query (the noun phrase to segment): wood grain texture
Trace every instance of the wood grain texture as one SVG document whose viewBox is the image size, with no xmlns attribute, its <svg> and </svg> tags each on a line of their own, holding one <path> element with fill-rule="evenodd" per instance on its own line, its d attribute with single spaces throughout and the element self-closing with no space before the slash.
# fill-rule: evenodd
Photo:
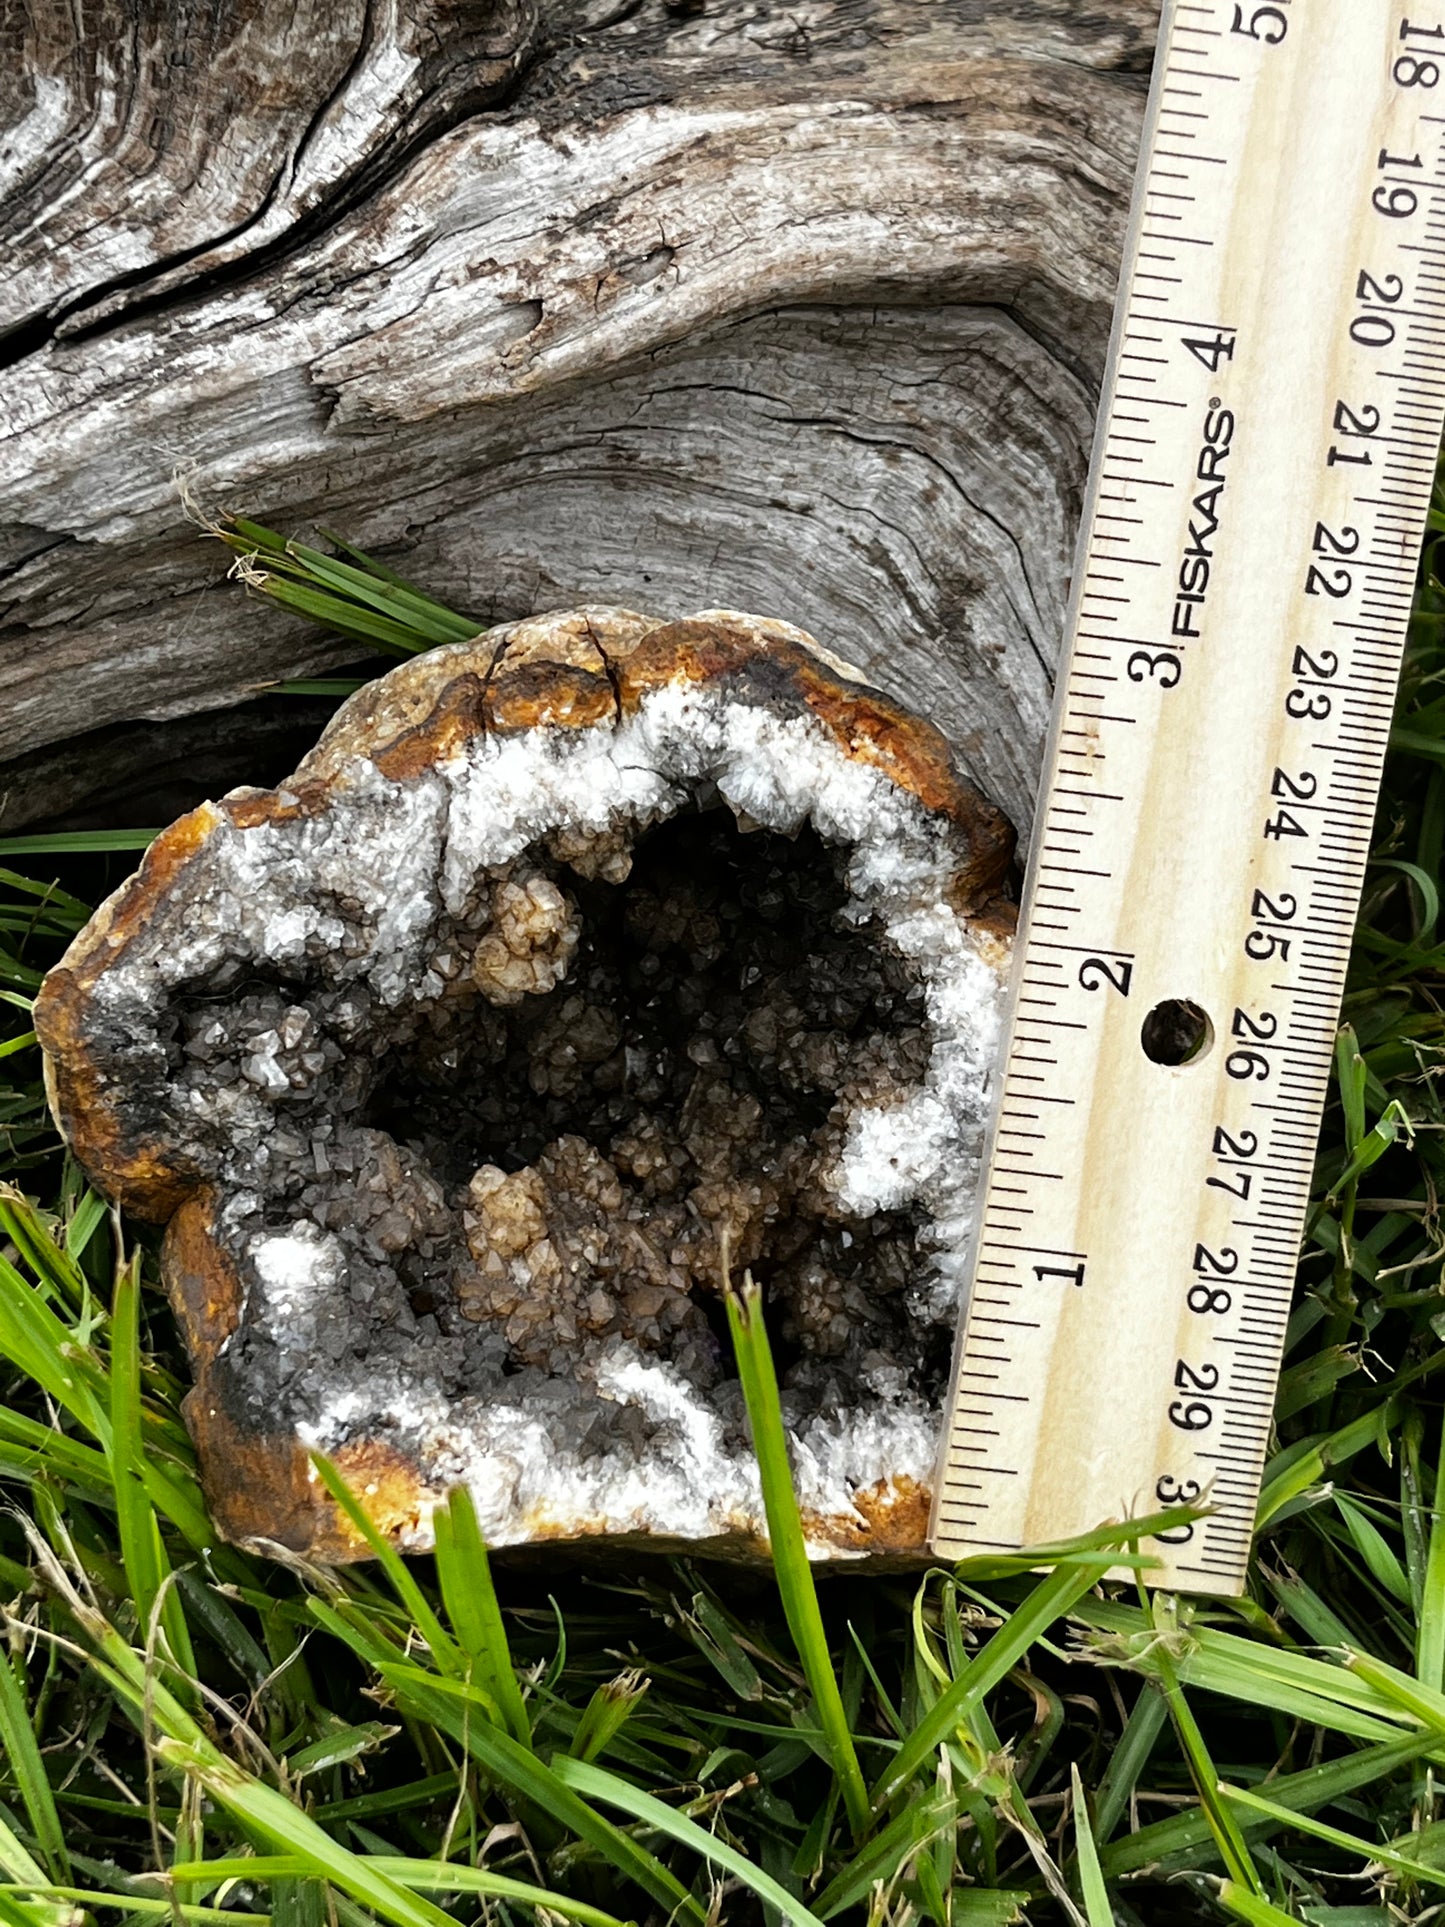
<svg viewBox="0 0 1445 1927">
<path fill-rule="evenodd" d="M 297 0 L 294 6 L 34 0 L 4 34 L 3 234 L 12 271 L 0 355 L 0 827 L 83 806 L 87 794 L 64 750 L 80 738 L 92 796 L 171 718 L 183 718 L 193 779 L 205 787 L 206 713 L 227 711 L 265 684 L 354 654 L 221 586 L 222 559 L 186 525 L 176 475 L 210 508 L 235 507 L 288 527 L 334 525 L 486 621 L 592 600 L 751 608 L 795 621 L 934 717 L 957 742 L 966 771 L 1027 828 L 1158 11 L 1151 0 L 948 0 L 631 0 Z M 215 727 L 232 744 L 248 730 L 245 711 Z M 258 757 L 275 713 L 254 716 Z"/>
</svg>

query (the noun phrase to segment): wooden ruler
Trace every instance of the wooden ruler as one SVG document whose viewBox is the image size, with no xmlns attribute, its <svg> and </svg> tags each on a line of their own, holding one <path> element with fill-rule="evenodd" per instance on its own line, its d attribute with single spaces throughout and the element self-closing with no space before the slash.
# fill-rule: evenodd
<svg viewBox="0 0 1445 1927">
<path fill-rule="evenodd" d="M 1224 1594 L 1242 1589 L 1314 1155 L 1445 404 L 1445 0 L 1178 0 L 1166 6 L 1117 310 L 1016 962 L 1011 1030 L 935 1501 L 932 1545 L 944 1557 L 1036 1545 L 1197 1497 L 1215 1514 L 1142 1546 L 1163 1561 L 1153 1583 Z"/>
</svg>

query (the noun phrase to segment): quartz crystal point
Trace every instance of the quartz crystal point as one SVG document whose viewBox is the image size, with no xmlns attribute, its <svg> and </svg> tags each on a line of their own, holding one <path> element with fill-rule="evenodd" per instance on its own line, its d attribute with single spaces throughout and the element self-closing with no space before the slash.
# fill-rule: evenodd
<svg viewBox="0 0 1445 1927">
<path fill-rule="evenodd" d="M 315 1476 L 313 1451 L 333 1459 L 380 1530 L 406 1551 L 428 1547 L 434 1506 L 464 1481 L 492 1544 L 604 1537 L 748 1553 L 762 1543 L 763 1510 L 719 1299 L 722 1248 L 764 1284 L 807 1532 L 817 1554 L 906 1557 L 921 1550 L 999 1014 L 1010 913 L 1001 894 L 1013 838 L 999 812 L 961 783 L 940 734 L 788 625 L 717 611 L 671 624 L 608 608 L 517 623 L 414 659 L 353 695 L 290 781 L 205 804 L 167 829 L 46 980 L 35 1009 L 54 1112 L 76 1156 L 104 1194 L 166 1229 L 162 1265 L 196 1375 L 186 1408 L 217 1528 L 228 1538 L 337 1561 L 366 1550 Z"/>
</svg>

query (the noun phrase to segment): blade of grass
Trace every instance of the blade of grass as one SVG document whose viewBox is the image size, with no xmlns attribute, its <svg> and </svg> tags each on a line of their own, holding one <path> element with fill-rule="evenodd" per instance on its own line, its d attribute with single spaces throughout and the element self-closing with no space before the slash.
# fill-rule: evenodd
<svg viewBox="0 0 1445 1927">
<path fill-rule="evenodd" d="M 1262 1530 L 1293 1498 L 1325 1480 L 1327 1473 L 1372 1446 L 1385 1445 L 1398 1415 L 1398 1402 L 1390 1398 L 1333 1433 L 1310 1440 L 1298 1441 L 1267 1466 L 1256 1515 L 1256 1531 Z"/>
<path fill-rule="evenodd" d="M 854 1839 L 863 1839 L 871 1821 L 867 1792 L 835 1674 L 810 1567 L 795 1493 L 775 1370 L 763 1317 L 761 1292 L 746 1274 L 740 1291 L 733 1291 L 725 1278 L 726 1310 L 759 1468 L 773 1561 L 786 1617 L 813 1699 Z"/>
<path fill-rule="evenodd" d="M 1410 1765 L 1429 1750 L 1430 1741 L 1419 1733 L 1380 1746 L 1365 1748 L 1344 1757 L 1273 1781 L 1270 1788 L 1276 1804 L 1293 1813 L 1311 1811 L 1344 1799 Z M 1214 1837 L 1207 1818 L 1201 1809 L 1157 1822 L 1109 1843 L 1100 1853 L 1106 1878 L 1119 1879 L 1160 1862 L 1190 1854 Z M 1270 1826 L 1250 1831 L 1273 1832 Z"/>
<path fill-rule="evenodd" d="M 423 652 L 430 645 L 410 627 L 340 597 L 301 585 L 274 571 L 267 571 L 251 584 L 270 599 L 324 627 L 392 655 L 407 657 Z"/>
<path fill-rule="evenodd" d="M 470 1492 L 462 1485 L 452 1490 L 447 1507 L 435 1515 L 435 1556 L 444 1604 L 458 1639 L 496 1703 L 513 1738 L 528 1748 L 532 1743 L 531 1727 L 514 1669 L 487 1556 Z"/>
<path fill-rule="evenodd" d="M 374 573 L 328 557 L 304 545 L 294 542 L 288 544 L 288 555 L 303 567 L 306 577 L 344 597 L 351 598 L 390 619 L 408 625 L 426 646 L 468 640 L 477 633 L 477 626 L 455 615 L 420 595 L 378 578 Z"/>
<path fill-rule="evenodd" d="M 1249 1927 L 1297 1927 L 1296 1916 L 1286 1913 L 1249 1888 L 1227 1878 L 1221 1884 L 1218 1895 L 1221 1904 L 1238 1919 L 1247 1923 Z"/>
<path fill-rule="evenodd" d="M 0 1811 L 0 1869 L 23 1890 L 39 1891 L 47 1885 L 47 1871 L 38 1863 Z M 0 1733 L 0 1747 L 4 1744 L 3 1733 Z"/>
<path fill-rule="evenodd" d="M 30 1893 L 64 1902 L 72 1902 L 84 1907 L 150 1917 L 165 1915 L 171 1918 L 200 1923 L 223 1923 L 225 1927 L 264 1927 L 272 1918 L 267 1914 L 190 1904 L 169 1896 L 163 1899 L 99 1889 L 24 1883 L 15 1883 L 0 1892 L 7 1895 Z M 74 1907 L 55 1910 L 50 1917 L 58 1923 L 76 1923 Z M 28 1916 L 20 1914 L 18 1920 L 28 1921 Z"/>
<path fill-rule="evenodd" d="M 472 1894 L 512 1901 L 578 1921 L 582 1927 L 623 1927 L 616 1917 L 581 1900 L 483 1869 L 451 1862 L 394 1855 L 362 1855 L 361 1860 L 383 1876 L 412 1891 Z M 297 1855 L 238 1856 L 176 1864 L 169 1869 L 170 1879 L 178 1885 L 216 1886 L 226 1881 L 267 1881 L 305 1875 L 307 1863 Z"/>
<path fill-rule="evenodd" d="M 1015 1923 L 1026 1924 L 1025 1906 L 1033 1896 L 1021 1891 L 955 1888 L 948 1893 L 949 1927 L 1015 1927 Z"/>
<path fill-rule="evenodd" d="M 399 1599 L 419 1630 L 439 1667 L 455 1677 L 466 1671 L 457 1645 L 445 1631 L 411 1573 L 388 1539 L 380 1533 L 334 1464 L 320 1452 L 311 1454 L 317 1473 L 329 1493 L 372 1551 Z"/>
<path fill-rule="evenodd" d="M 200 1741 L 163 1738 L 156 1742 L 157 1755 L 174 1769 L 194 1776 L 218 1803 L 267 1839 L 299 1857 L 309 1877 L 330 1881 L 398 1927 L 445 1927 L 450 1918 L 438 1907 L 410 1892 L 334 1840 L 285 1795 L 242 1771 L 214 1748 Z"/>
<path fill-rule="evenodd" d="M 170 1573 L 154 1509 L 145 1485 L 142 1433 L 138 1314 L 140 1287 L 140 1258 L 138 1253 L 117 1269 L 111 1329 L 111 1408 L 114 1491 L 121 1552 L 142 1639 L 147 1639 L 157 1606 L 173 1664 L 188 1678 L 195 1675 L 195 1661 L 179 1592 L 166 1584 Z"/>
<path fill-rule="evenodd" d="M 951 1795 L 938 1794 L 908 1806 L 876 1834 L 834 1877 L 815 1902 L 815 1912 L 824 1921 L 862 1901 L 877 1881 L 891 1882 L 902 1865 L 943 1827 L 956 1824 L 956 1805 Z"/>
<path fill-rule="evenodd" d="M 1180 1683 L 1307 1719 L 1351 1737 L 1381 1740 L 1393 1739 L 1407 1716 L 1397 1695 L 1365 1678 L 1362 1671 L 1353 1678 L 1341 1662 L 1277 1646 L 1268 1646 L 1206 1626 L 1194 1625 L 1178 1637 L 1173 1661 Z M 1159 1678 L 1159 1639 L 1151 1620 L 1139 1610 L 1115 1601 L 1088 1600 L 1076 1607 L 1074 1616 L 1087 1626 L 1107 1628 L 1115 1638 L 1093 1644 L 1102 1652 L 1125 1651 L 1131 1663 L 1148 1676 Z"/>
<path fill-rule="evenodd" d="M 462 632 L 457 639 L 464 640 L 478 633 L 482 626 L 473 619 L 439 602 L 408 579 L 366 553 L 330 529 L 322 529 L 318 532 L 337 549 L 348 556 L 371 576 L 390 585 L 404 599 L 421 605 L 439 619 L 445 619 L 457 625 Z"/>
<path fill-rule="evenodd" d="M 1177 1603 L 1171 1596 L 1157 1594 L 1151 1603 L 1155 1626 L 1160 1636 L 1155 1655 L 1159 1679 L 1175 1731 L 1229 1877 L 1262 1898 L 1264 1890 L 1243 1835 L 1228 1807 L 1219 1799 L 1217 1788 L 1220 1777 L 1181 1685 L 1168 1645 L 1177 1634 Z"/>
<path fill-rule="evenodd" d="M 1445 1516 L 1441 1513 L 1445 1502 L 1445 1419 L 1442 1424 L 1433 1497 L 1433 1514 L 1430 1532 L 1416 1642 L 1416 1672 L 1421 1684 L 1437 1692 L 1445 1691 Z"/>
<path fill-rule="evenodd" d="M 93 1239 L 95 1232 L 103 1222 L 109 1209 L 107 1201 L 93 1190 L 88 1190 L 73 1210 L 65 1230 L 64 1241 L 67 1256 L 78 1263 Z"/>
<path fill-rule="evenodd" d="M 585 1761 L 594 1759 L 610 1745 L 648 1689 L 648 1683 L 635 1669 L 599 1686 L 584 1710 L 568 1747 L 571 1757 Z"/>
<path fill-rule="evenodd" d="M 1167 1706 L 1159 1693 L 1147 1682 L 1142 1684 L 1117 1745 L 1113 1749 L 1097 1793 L 1096 1826 L 1098 1840 L 1106 1842 L 1113 1836 L 1168 1716 Z"/>
<path fill-rule="evenodd" d="M 0 1740 L 46 1870 L 53 1878 L 68 1879 L 72 1872 L 64 1832 L 22 1687 L 23 1663 L 18 1652 L 11 1660 L 0 1656 Z"/>
<path fill-rule="evenodd" d="M 1290 1812 L 1252 1791 L 1221 1783 L 1218 1791 L 1231 1803 L 1246 1811 L 1261 1814 L 1273 1819 L 1283 1827 L 1297 1830 L 1359 1857 L 1364 1861 L 1386 1867 L 1409 1878 L 1445 1887 L 1445 1871 L 1400 1853 L 1388 1845 L 1370 1843 L 1309 1816 Z"/>
<path fill-rule="evenodd" d="M 894 1798 L 904 1792 L 924 1764 L 982 1701 L 984 1695 L 1000 1682 L 1033 1644 L 1112 1568 L 1113 1559 L 1099 1557 L 1082 1566 L 1057 1570 L 1039 1583 L 919 1721 L 874 1786 L 872 1797 L 873 1810 L 880 1812 Z"/>
<path fill-rule="evenodd" d="M 1095 1552 L 1112 1549 L 1111 1568 L 1127 1568 L 1145 1573 L 1159 1563 L 1156 1555 L 1119 1550 L 1128 1540 L 1141 1539 L 1210 1517 L 1210 1507 L 1182 1506 L 1138 1517 L 1122 1525 L 1114 1521 L 1068 1540 L 1032 1546 L 1018 1555 L 974 1555 L 959 1561 L 953 1569 L 957 1577 L 973 1584 L 1029 1574 L 1044 1566 L 1087 1565 Z"/>
<path fill-rule="evenodd" d="M 87 921 L 92 913 L 92 907 L 59 887 L 55 882 L 38 880 L 7 868 L 0 868 L 0 886 L 41 899 L 37 908 L 42 908 L 51 915 L 63 916 L 73 928 L 77 929 Z"/>
<path fill-rule="evenodd" d="M 87 1295 L 86 1280 L 68 1250 L 56 1242 L 50 1227 L 24 1195 L 11 1185 L 0 1183 L 0 1230 L 6 1234 L 48 1298 L 64 1312 L 73 1313 L 83 1305 Z"/>
<path fill-rule="evenodd" d="M 577 1791 L 621 1809 L 635 1819 L 678 1841 L 740 1880 L 795 1927 L 821 1927 L 820 1918 L 747 1857 L 661 1801 L 596 1765 L 563 1757 L 554 1762 L 558 1778 Z"/>
<path fill-rule="evenodd" d="M 1428 1687 L 1388 1664 L 1362 1652 L 1349 1651 L 1344 1659 L 1348 1669 L 1374 1686 L 1408 1715 L 1439 1736 L 1445 1736 L 1445 1695 Z"/>
<path fill-rule="evenodd" d="M 78 831 L 0 838 L 0 855 L 61 854 L 80 854 L 119 851 L 144 851 L 159 834 L 159 830 Z"/>
<path fill-rule="evenodd" d="M 1113 1910 L 1109 1901 L 1089 1820 L 1086 1800 L 1077 1762 L 1071 1762 L 1070 1769 L 1080 1893 L 1083 1900 L 1089 1927 L 1114 1927 Z"/>
</svg>

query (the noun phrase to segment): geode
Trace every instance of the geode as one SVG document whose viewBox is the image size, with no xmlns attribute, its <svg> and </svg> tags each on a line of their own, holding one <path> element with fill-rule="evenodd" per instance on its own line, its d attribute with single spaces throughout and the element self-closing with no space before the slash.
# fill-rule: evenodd
<svg viewBox="0 0 1445 1927">
<path fill-rule="evenodd" d="M 720 611 L 669 624 L 611 608 L 517 623 L 413 659 L 350 698 L 289 782 L 205 804 L 164 832 L 46 980 L 35 1009 L 56 1119 L 95 1185 L 143 1219 L 166 1224 L 161 1266 L 195 1370 L 186 1410 L 220 1533 L 334 1561 L 365 1550 L 316 1478 L 312 1452 L 328 1454 L 396 1545 L 424 1550 L 437 1502 L 465 1482 L 492 1544 L 638 1534 L 657 1546 L 756 1550 L 766 1529 L 720 1294 L 725 1259 L 763 1285 L 808 1533 L 816 1553 L 904 1553 L 921 1549 L 999 1016 L 1012 830 L 958 778 L 942 737 L 791 626 Z"/>
</svg>

